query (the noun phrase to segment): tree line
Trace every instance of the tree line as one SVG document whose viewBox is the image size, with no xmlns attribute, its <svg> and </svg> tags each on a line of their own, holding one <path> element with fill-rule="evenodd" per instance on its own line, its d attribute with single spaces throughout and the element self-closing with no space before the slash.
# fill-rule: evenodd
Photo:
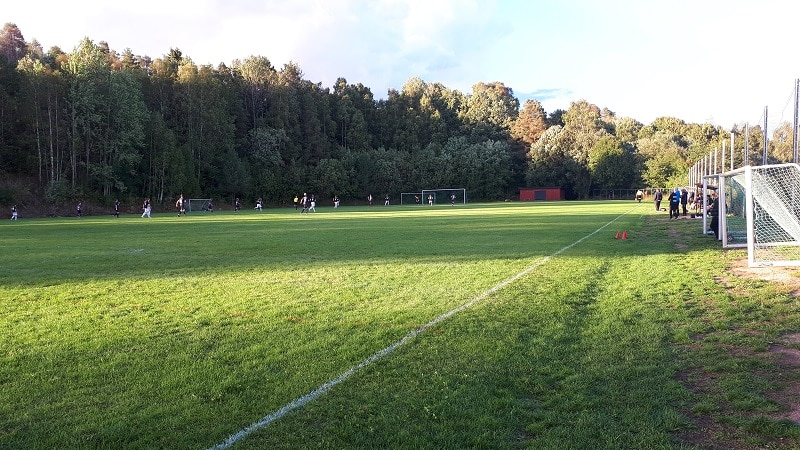
<svg viewBox="0 0 800 450">
<path fill-rule="evenodd" d="M 389 89 L 385 99 L 376 99 L 368 87 L 339 78 L 331 89 L 306 79 L 299 65 L 290 62 L 277 70 L 264 55 L 215 66 L 198 65 L 176 48 L 157 59 L 109 49 L 108 44 L 84 38 L 69 54 L 54 46 L 45 52 L 37 41 L 26 42 L 19 28 L 7 22 L 0 33 L 0 176 L 0 203 L 18 202 L 22 191 L 36 191 L 51 204 L 80 198 L 108 205 L 113 199 L 150 197 L 156 202 L 174 201 L 175 196 L 255 199 L 261 197 L 269 204 L 287 204 L 296 193 L 309 192 L 323 199 L 337 195 L 345 201 L 364 198 L 370 193 L 379 197 L 436 188 L 466 188 L 471 200 L 516 199 L 519 187 L 563 187 L 568 198 L 589 198 L 593 189 L 632 188 L 685 184 L 689 166 L 728 139 L 730 131 L 708 124 L 687 123 L 675 117 L 662 117 L 646 125 L 580 99 L 567 109 L 546 112 L 536 99 L 521 103 L 503 82 L 477 82 L 469 94 L 411 77 L 399 90 Z M 760 152 L 763 133 L 758 126 L 749 131 L 751 154 Z M 770 152 L 780 159 L 784 140 L 772 139 Z"/>
</svg>

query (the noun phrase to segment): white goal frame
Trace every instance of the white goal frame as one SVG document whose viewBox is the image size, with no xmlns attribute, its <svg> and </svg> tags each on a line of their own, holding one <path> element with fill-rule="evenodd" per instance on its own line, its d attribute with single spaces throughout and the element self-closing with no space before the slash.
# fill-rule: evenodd
<svg viewBox="0 0 800 450">
<path fill-rule="evenodd" d="M 456 193 L 456 203 L 463 204 L 467 204 L 466 188 L 445 188 L 443 189 L 425 189 L 421 191 L 422 197 L 422 204 L 428 205 L 428 195 L 433 195 L 433 205 L 442 204 L 450 204 L 450 196 L 452 193 Z M 444 194 L 442 195 L 437 195 L 438 194 Z"/>
<path fill-rule="evenodd" d="M 704 187 L 709 179 L 718 179 L 720 236 L 725 248 L 746 246 L 748 250 L 748 263 L 749 267 L 766 266 L 800 266 L 800 164 L 777 164 L 760 166 L 747 166 L 728 172 L 704 177 Z M 746 239 L 741 238 L 744 232 Z"/>
<path fill-rule="evenodd" d="M 186 206 L 185 207 L 186 211 L 190 212 L 197 211 L 207 211 L 209 203 L 212 202 L 210 198 L 201 199 L 197 198 L 191 199 L 185 199 Z"/>
</svg>

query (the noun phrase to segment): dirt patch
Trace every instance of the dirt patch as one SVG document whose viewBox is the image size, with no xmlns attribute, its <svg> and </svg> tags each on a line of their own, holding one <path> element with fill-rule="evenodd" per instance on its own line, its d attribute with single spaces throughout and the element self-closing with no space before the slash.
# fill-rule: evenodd
<svg viewBox="0 0 800 450">
<path fill-rule="evenodd" d="M 732 275 L 741 278 L 768 281 L 779 283 L 789 288 L 790 294 L 796 297 L 800 297 L 800 267 L 769 266 L 759 267 L 749 267 L 745 259 L 731 260 L 729 270 Z M 728 287 L 729 283 L 721 277 L 717 277 L 718 282 L 721 282 L 724 286 Z"/>
</svg>

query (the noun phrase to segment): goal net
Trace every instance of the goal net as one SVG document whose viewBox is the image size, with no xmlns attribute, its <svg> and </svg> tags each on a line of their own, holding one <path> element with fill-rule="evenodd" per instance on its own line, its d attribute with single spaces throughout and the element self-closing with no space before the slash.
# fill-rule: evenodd
<svg viewBox="0 0 800 450">
<path fill-rule="evenodd" d="M 467 204 L 466 188 L 456 188 L 454 189 L 436 189 L 422 190 L 421 194 L 423 204 L 427 205 L 448 204 Z"/>
<path fill-rule="evenodd" d="M 415 192 L 413 193 L 401 193 L 400 200 L 400 205 L 413 205 L 415 204 L 420 205 L 423 203 L 422 198 L 422 192 Z"/>
<path fill-rule="evenodd" d="M 779 266 L 793 266 L 800 265 L 800 167 L 796 164 L 778 164 L 761 166 L 746 166 L 740 169 L 719 175 L 720 205 L 720 226 L 722 233 L 723 244 L 730 247 L 747 245 L 748 250 L 748 262 L 750 266 L 774 265 Z"/>
<path fill-rule="evenodd" d="M 186 211 L 192 212 L 193 211 L 207 211 L 210 203 L 212 199 L 187 199 L 186 202 Z"/>
</svg>

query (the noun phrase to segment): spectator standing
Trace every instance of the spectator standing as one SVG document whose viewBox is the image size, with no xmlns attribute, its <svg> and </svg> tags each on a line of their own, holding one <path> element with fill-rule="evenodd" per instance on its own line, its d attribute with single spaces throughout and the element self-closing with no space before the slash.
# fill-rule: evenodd
<svg viewBox="0 0 800 450">
<path fill-rule="evenodd" d="M 711 216 L 710 227 L 711 230 L 715 236 L 716 239 L 719 240 L 719 224 L 718 220 L 719 212 L 719 203 L 718 196 L 716 191 L 711 193 L 711 203 L 708 208 L 708 215 Z"/>
<path fill-rule="evenodd" d="M 682 214 L 684 217 L 688 215 L 687 207 L 689 199 L 688 191 L 685 188 L 681 190 L 680 205 L 681 203 Z"/>
<path fill-rule="evenodd" d="M 669 207 L 670 219 L 674 218 L 677 219 L 679 211 L 679 205 L 681 201 L 681 193 L 679 188 L 675 187 L 673 191 L 670 194 L 668 198 L 669 202 Z"/>
<path fill-rule="evenodd" d="M 656 211 L 660 211 L 660 206 L 663 199 L 663 195 L 660 189 L 657 189 L 654 195 L 654 199 L 655 209 Z"/>
</svg>

